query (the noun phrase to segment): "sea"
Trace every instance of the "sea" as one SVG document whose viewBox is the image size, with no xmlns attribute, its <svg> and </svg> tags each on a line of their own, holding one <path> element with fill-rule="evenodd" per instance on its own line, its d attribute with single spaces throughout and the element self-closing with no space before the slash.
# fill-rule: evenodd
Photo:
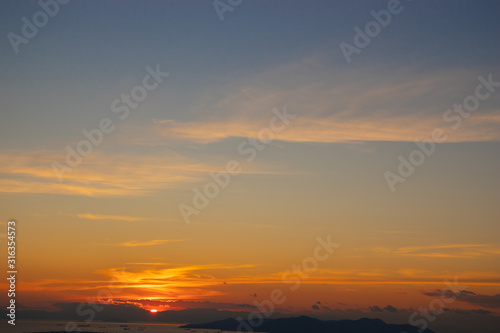
<svg viewBox="0 0 500 333">
<path fill-rule="evenodd" d="M 134 333 L 138 332 L 151 333 L 206 333 L 229 332 L 227 331 L 214 330 L 206 329 L 185 329 L 178 327 L 184 324 L 159 324 L 137 323 L 122 323 L 100 322 L 94 322 L 90 323 L 78 323 L 79 327 L 72 332 L 89 332 L 112 333 Z M 1 331 L 6 333 L 16 333 L 51 332 L 65 332 L 65 328 L 66 322 L 56 321 L 35 321 L 23 320 L 22 322 L 18 322 L 15 326 L 9 325 L 6 331 L 3 324 Z"/>
</svg>

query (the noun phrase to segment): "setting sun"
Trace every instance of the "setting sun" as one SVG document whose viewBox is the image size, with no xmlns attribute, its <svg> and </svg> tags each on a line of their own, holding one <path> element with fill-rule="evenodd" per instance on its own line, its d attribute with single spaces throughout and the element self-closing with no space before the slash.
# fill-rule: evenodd
<svg viewBox="0 0 500 333">
<path fill-rule="evenodd" d="M 153 309 L 149 311 L 152 313 L 157 313 L 158 311 L 159 310 Z"/>
</svg>

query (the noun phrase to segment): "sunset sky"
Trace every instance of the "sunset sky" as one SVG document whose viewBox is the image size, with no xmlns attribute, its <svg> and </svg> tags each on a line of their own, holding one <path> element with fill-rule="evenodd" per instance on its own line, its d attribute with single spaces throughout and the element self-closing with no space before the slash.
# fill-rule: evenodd
<svg viewBox="0 0 500 333">
<path fill-rule="evenodd" d="M 211 1 L 73 1 L 61 6 L 53 18 L 15 52 L 7 34 L 22 35 L 23 17 L 31 18 L 41 7 L 34 1 L 0 1 L 0 113 L 0 228 L 4 266 L 6 221 L 16 219 L 18 231 L 19 303 L 30 309 L 51 309 L 53 304 L 97 298 L 107 302 L 136 304 L 146 309 L 206 308 L 240 310 L 247 304 L 268 299 L 272 289 L 283 289 L 287 301 L 277 307 L 281 313 L 337 314 L 356 310 L 370 316 L 392 314 L 390 306 L 401 310 L 428 306 L 437 290 L 449 289 L 445 281 L 456 280 L 468 292 L 446 307 L 466 311 L 488 310 L 484 316 L 500 316 L 500 175 L 500 84 L 485 86 L 484 81 L 500 82 L 499 1 L 402 1 L 389 23 L 347 62 L 339 45 L 343 42 L 354 45 L 355 29 L 374 19 L 370 12 L 388 9 L 388 1 L 243 1 L 220 19 Z M 391 188 L 386 179 L 387 171 L 397 175 L 401 155 L 406 161 L 421 141 L 431 139 L 436 128 L 446 137 L 412 174 Z M 339 246 L 292 290 L 282 275 L 314 255 L 319 241 L 328 237 Z M 214 180 L 210 174 L 225 171 L 229 161 L 236 161 L 240 172 L 229 177 L 229 184 L 201 210 L 193 206 L 193 196 Z M 76 150 L 86 131 L 99 129 L 104 118 L 113 128 L 75 168 L 67 165 L 67 148 Z M 474 113 L 451 121 L 453 106 L 476 94 L 478 90 L 484 97 Z M 133 108 L 120 99 L 146 85 L 155 85 Z M 180 208 L 188 206 L 197 210 L 186 223 Z M 257 142 L 259 133 L 270 133 L 274 135 L 267 143 Z M 59 180 L 53 165 L 68 166 Z M 158 81 L 150 73 L 162 71 Z"/>
</svg>

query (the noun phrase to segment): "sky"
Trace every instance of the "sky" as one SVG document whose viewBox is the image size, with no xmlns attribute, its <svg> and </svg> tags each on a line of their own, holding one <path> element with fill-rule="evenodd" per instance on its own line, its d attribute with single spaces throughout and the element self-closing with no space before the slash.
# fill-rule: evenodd
<svg viewBox="0 0 500 333">
<path fill-rule="evenodd" d="M 455 280 L 463 291 L 445 309 L 464 319 L 464 314 L 497 321 L 500 313 L 499 219 L 500 59 L 498 15 L 500 4 L 493 1 L 161 1 L 72 1 L 68 2 L 0 1 L 0 214 L 2 250 L 5 254 L 7 221 L 16 220 L 19 272 L 16 302 L 29 309 L 52 309 L 54 304 L 81 302 L 91 298 L 112 304 L 133 304 L 148 310 L 207 308 L 237 311 L 243 305 L 270 299 L 273 289 L 286 290 L 286 301 L 275 308 L 286 315 L 307 313 L 325 318 L 362 315 L 408 324 L 408 315 L 428 305 Z M 444 314 L 428 324 L 437 325 Z"/>
</svg>

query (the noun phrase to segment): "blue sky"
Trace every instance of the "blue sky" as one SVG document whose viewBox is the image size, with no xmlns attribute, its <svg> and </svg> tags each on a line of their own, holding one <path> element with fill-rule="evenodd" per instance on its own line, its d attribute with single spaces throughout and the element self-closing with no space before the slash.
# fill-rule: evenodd
<svg viewBox="0 0 500 333">
<path fill-rule="evenodd" d="M 153 117 L 186 120 L 194 116 L 185 111 L 208 87 L 228 84 L 256 73 L 267 72 L 283 64 L 299 62 L 308 57 L 319 57 L 331 78 L 336 75 L 335 70 L 363 70 L 380 66 L 388 72 L 397 68 L 411 68 L 417 71 L 450 68 L 471 68 L 478 69 L 495 67 L 499 51 L 496 41 L 499 31 L 495 15 L 499 5 L 492 1 L 461 2 L 402 2 L 403 11 L 393 17 L 391 22 L 350 65 L 344 61 L 338 45 L 343 41 L 352 43 L 354 26 L 362 26 L 372 19 L 368 11 L 384 9 L 386 3 L 316 1 L 311 3 L 302 1 L 244 2 L 233 11 L 225 13 L 225 20 L 221 22 L 210 2 L 170 1 L 147 5 L 141 2 L 125 2 L 120 5 L 110 2 L 84 2 L 76 2 L 61 6 L 60 11 L 29 43 L 20 45 L 20 53 L 15 55 L 6 36 L 0 46 L 2 57 L 2 81 L 5 104 L 32 100 L 35 105 L 46 105 L 47 111 L 33 114 L 29 111 L 34 105 L 17 108 L 15 112 L 5 110 L 5 116 L 17 123 L 29 115 L 31 119 L 47 124 L 54 116 L 65 127 L 84 121 L 90 121 L 104 112 L 112 96 L 128 83 L 134 83 L 148 64 L 159 64 L 172 74 L 163 87 L 163 95 L 169 97 L 164 108 L 155 110 Z M 3 2 L 1 29 L 4 35 L 10 32 L 20 33 L 22 16 L 29 17 L 40 9 L 35 2 L 8 2 Z M 77 101 L 72 106 L 55 102 L 60 96 L 73 96 L 77 99 L 91 96 L 95 104 L 82 112 Z M 2 133 L 12 134 L 13 127 L 4 122 Z M 32 98 L 27 99 L 12 93 L 12 89 Z M 304 81 L 292 75 L 291 80 L 303 85 Z"/>
</svg>

